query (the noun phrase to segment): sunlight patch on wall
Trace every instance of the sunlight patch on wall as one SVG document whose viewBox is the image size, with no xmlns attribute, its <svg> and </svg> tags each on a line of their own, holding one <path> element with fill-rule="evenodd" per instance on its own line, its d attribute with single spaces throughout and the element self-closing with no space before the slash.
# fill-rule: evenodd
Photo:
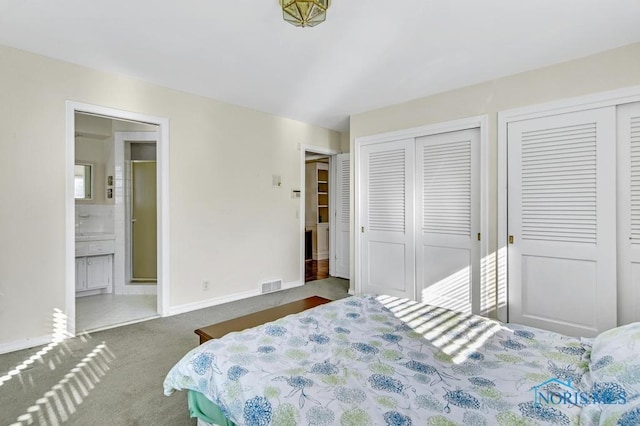
<svg viewBox="0 0 640 426">
<path fill-rule="evenodd" d="M 507 307 L 507 286 L 508 282 L 507 271 L 507 247 L 503 247 L 498 250 L 497 257 L 498 272 L 497 275 L 497 308 L 499 309 Z"/>
<path fill-rule="evenodd" d="M 493 318 L 496 316 L 497 302 L 496 279 L 496 273 L 497 269 L 496 264 L 496 253 L 491 253 L 481 259 L 481 271 L 483 287 L 480 297 L 480 315 L 487 315 Z"/>
</svg>

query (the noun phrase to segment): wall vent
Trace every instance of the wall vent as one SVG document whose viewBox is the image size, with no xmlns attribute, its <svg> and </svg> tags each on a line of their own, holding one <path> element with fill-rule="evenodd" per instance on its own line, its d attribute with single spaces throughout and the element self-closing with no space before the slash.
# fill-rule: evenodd
<svg viewBox="0 0 640 426">
<path fill-rule="evenodd" d="M 261 286 L 261 293 L 263 294 L 275 291 L 281 290 L 282 288 L 282 280 L 280 279 L 276 280 L 262 283 Z"/>
</svg>

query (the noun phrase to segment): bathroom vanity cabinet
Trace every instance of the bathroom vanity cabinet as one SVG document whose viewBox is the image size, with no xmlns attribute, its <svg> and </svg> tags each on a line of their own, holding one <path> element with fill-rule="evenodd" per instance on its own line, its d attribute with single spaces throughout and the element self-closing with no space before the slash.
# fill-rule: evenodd
<svg viewBox="0 0 640 426">
<path fill-rule="evenodd" d="M 106 239 L 104 240 L 80 241 L 76 240 L 76 297 L 107 293 L 111 292 L 113 277 L 113 259 L 115 248 L 114 239 Z"/>
</svg>

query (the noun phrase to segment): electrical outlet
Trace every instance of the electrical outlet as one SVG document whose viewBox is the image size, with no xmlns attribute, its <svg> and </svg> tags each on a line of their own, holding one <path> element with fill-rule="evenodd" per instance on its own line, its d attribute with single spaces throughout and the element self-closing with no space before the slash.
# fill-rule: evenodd
<svg viewBox="0 0 640 426">
<path fill-rule="evenodd" d="M 209 282 L 208 280 L 204 280 L 203 282 L 202 280 L 202 287 L 203 291 L 208 291 L 209 289 Z"/>
</svg>

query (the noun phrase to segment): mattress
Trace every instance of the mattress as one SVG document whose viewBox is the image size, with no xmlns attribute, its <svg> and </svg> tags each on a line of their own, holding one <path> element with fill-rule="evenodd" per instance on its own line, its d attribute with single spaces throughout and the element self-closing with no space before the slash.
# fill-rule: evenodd
<svg viewBox="0 0 640 426">
<path fill-rule="evenodd" d="M 582 420 L 596 424 L 602 413 L 619 416 L 632 416 L 638 394 L 634 387 L 635 361 L 618 363 L 606 350 L 598 353 L 599 370 L 593 368 L 592 340 L 576 338 L 515 324 L 505 324 L 487 318 L 464 314 L 404 299 L 386 296 L 366 296 L 343 299 L 257 327 L 210 341 L 191 351 L 171 369 L 164 383 L 165 395 L 180 389 L 194 391 L 200 408 L 195 415 L 215 424 L 220 414 L 233 425 L 311 424 L 450 425 L 513 424 L 524 421 L 528 424 L 577 424 Z M 612 375 L 629 370 L 625 377 L 599 382 L 597 374 L 608 369 Z M 598 405 L 589 400 L 557 399 L 573 393 L 595 398 Z M 208 410 L 213 405 L 217 407 L 215 418 Z M 630 341 L 640 340 L 640 328 Z M 621 340 L 628 345 L 629 336 Z"/>
</svg>

